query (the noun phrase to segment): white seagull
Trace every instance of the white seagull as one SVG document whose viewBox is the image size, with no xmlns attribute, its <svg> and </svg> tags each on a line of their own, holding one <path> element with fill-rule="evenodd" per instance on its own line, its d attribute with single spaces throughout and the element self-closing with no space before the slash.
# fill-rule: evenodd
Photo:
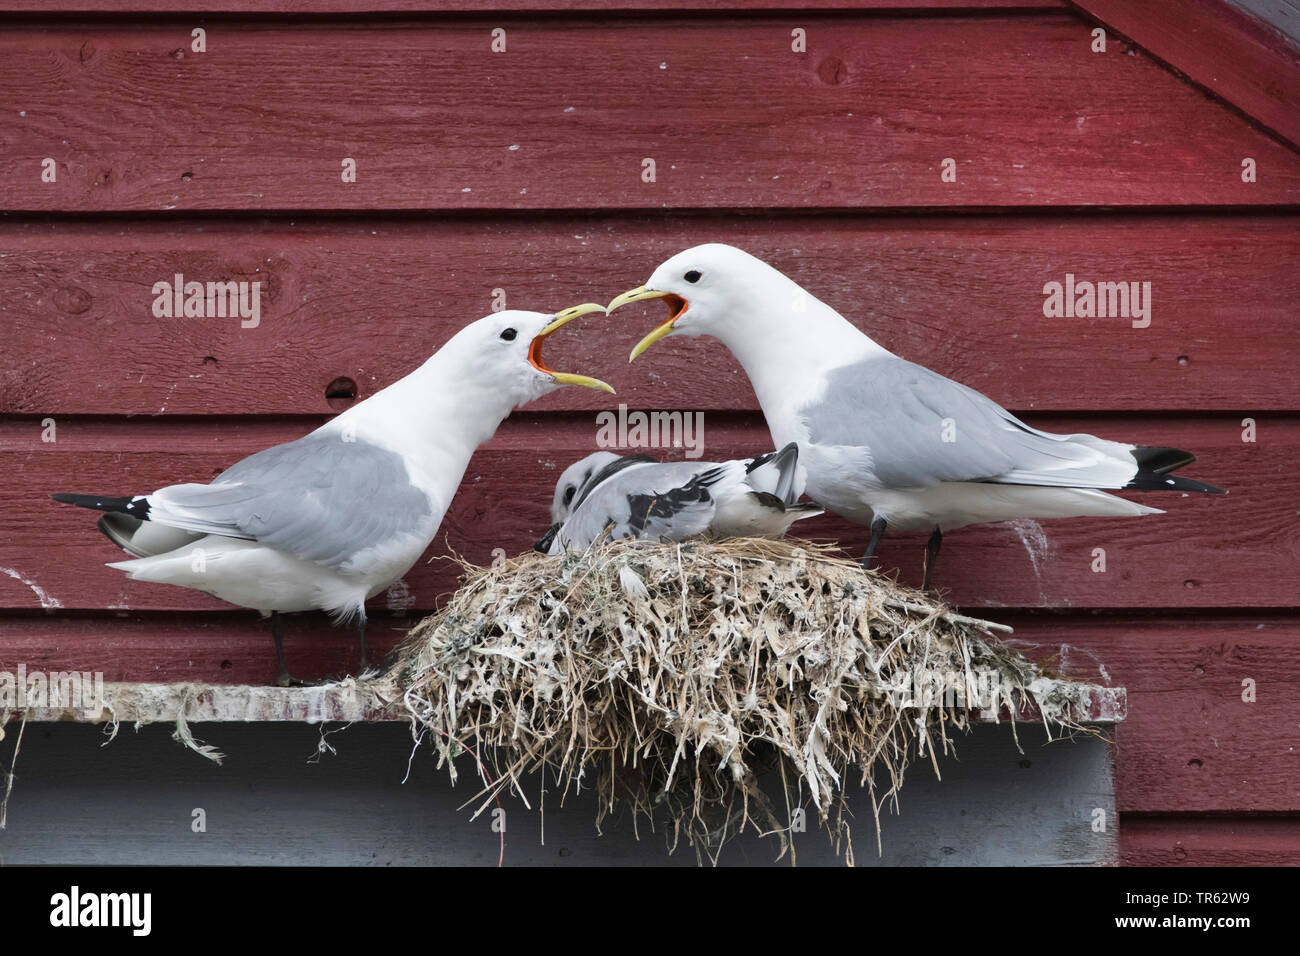
<svg viewBox="0 0 1300 956">
<path fill-rule="evenodd" d="M 136 559 L 109 564 L 134 579 L 189 587 L 271 616 L 281 687 L 297 682 L 287 673 L 279 613 L 320 609 L 357 622 L 363 672 L 367 668 L 364 603 L 403 576 L 432 542 L 475 449 L 490 437 L 512 409 L 566 384 L 614 392 L 604 381 L 549 369 L 542 360 L 542 344 L 555 330 L 581 315 L 605 311 L 601 305 L 585 304 L 554 314 L 513 310 L 493 314 L 464 327 L 418 369 L 337 416 L 305 437 L 263 450 L 233 465 L 208 484 L 177 484 L 128 498 L 56 493 L 55 500 L 105 512 L 99 529 Z"/>
<path fill-rule="evenodd" d="M 1157 514 L 1161 511 L 1105 493 L 1105 489 L 1223 494 L 1224 490 L 1169 473 L 1196 460 L 1190 453 L 1164 447 L 1134 446 L 1084 434 L 1058 435 L 1032 428 L 980 393 L 887 351 L 775 268 L 735 247 L 708 243 L 679 253 L 656 268 L 646 285 L 624 293 L 609 304 L 609 311 L 633 301 L 662 297 L 669 306 L 669 318 L 634 346 L 629 361 L 669 334 L 714 335 L 733 352 L 750 379 L 776 445 L 797 442 L 808 475 L 807 494 L 830 511 L 870 527 L 872 534 L 862 562 L 866 568 L 886 527 L 931 531 L 924 568 L 926 589 L 944 531 L 975 523 L 1014 519 Z"/>
<path fill-rule="evenodd" d="M 555 513 L 558 520 L 534 548 L 548 555 L 586 548 L 596 540 L 638 538 L 662 541 L 681 541 L 704 533 L 714 537 L 778 537 L 784 535 L 794 521 L 821 514 L 823 509 L 810 503 L 798 503 L 806 479 L 798 464 L 798 447 L 792 443 L 780 450 L 749 459 L 721 462 L 659 462 L 646 455 L 618 456 L 599 451 L 567 468 L 557 484 Z M 580 475 L 583 479 L 573 492 L 573 480 Z"/>
</svg>

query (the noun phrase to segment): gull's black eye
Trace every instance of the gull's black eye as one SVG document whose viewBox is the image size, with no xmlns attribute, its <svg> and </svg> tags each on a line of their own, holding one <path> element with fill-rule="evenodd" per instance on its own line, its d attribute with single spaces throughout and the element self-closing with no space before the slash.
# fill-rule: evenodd
<svg viewBox="0 0 1300 956">
<path fill-rule="evenodd" d="M 687 282 L 693 283 L 697 283 L 702 277 L 700 272 L 696 270 L 691 270 L 686 273 L 684 277 Z"/>
<path fill-rule="evenodd" d="M 575 486 L 570 485 L 566 489 L 563 498 L 564 504 L 568 505 L 572 500 L 576 490 Z"/>
<path fill-rule="evenodd" d="M 517 331 L 513 328 L 508 328 L 501 332 L 500 337 L 502 340 L 509 341 L 513 341 L 517 335 Z"/>
</svg>

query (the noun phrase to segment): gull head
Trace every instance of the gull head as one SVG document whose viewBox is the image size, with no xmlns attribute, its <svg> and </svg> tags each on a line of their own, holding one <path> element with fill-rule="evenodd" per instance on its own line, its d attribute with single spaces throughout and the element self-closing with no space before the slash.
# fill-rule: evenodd
<svg viewBox="0 0 1300 956">
<path fill-rule="evenodd" d="M 607 307 L 608 313 L 629 303 L 651 299 L 662 299 L 668 307 L 668 317 L 633 348 L 628 361 L 633 360 L 660 339 L 672 334 L 713 335 L 726 342 L 730 333 L 739 332 L 772 303 L 802 292 L 799 287 L 777 270 L 742 250 L 726 244 L 711 243 L 693 247 L 675 255 L 656 268 L 646 284 L 619 295 Z"/>
<path fill-rule="evenodd" d="M 614 389 L 602 380 L 583 375 L 557 371 L 549 367 L 543 359 L 543 344 L 556 331 L 578 317 L 593 313 L 605 314 L 604 306 L 593 303 L 585 303 L 552 314 L 519 310 L 505 310 L 482 318 L 460 331 L 441 351 L 469 380 L 486 384 L 508 393 L 516 405 L 530 401 L 560 386 L 576 385 L 614 393 Z"/>
<path fill-rule="evenodd" d="M 563 522 L 569 517 L 583 487 L 589 479 L 601 469 L 621 457 L 615 453 L 604 451 L 598 451 L 570 465 L 561 475 L 557 482 L 552 503 L 551 512 L 553 522 Z"/>
</svg>

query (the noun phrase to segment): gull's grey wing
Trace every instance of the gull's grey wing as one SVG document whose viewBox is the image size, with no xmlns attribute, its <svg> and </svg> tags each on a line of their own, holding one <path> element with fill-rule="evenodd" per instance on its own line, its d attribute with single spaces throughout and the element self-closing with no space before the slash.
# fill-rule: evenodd
<svg viewBox="0 0 1300 956">
<path fill-rule="evenodd" d="M 611 479 L 627 468 L 633 467 L 644 464 L 660 464 L 657 460 L 646 454 L 638 453 L 631 455 L 618 457 L 608 462 L 586 477 L 580 485 L 573 500 L 572 509 L 576 510 L 593 490 L 603 483 Z"/>
<path fill-rule="evenodd" d="M 668 463 L 645 463 L 622 468 L 615 475 L 589 487 L 583 501 L 576 507 L 551 544 L 551 554 L 565 547 L 585 548 L 607 531 L 610 539 L 635 538 L 678 541 L 708 530 L 716 508 L 711 488 L 723 475 L 723 469 L 714 465 L 695 462 L 672 462 Z"/>
<path fill-rule="evenodd" d="M 798 481 L 798 464 L 799 450 L 796 442 L 790 442 L 781 449 L 748 459 L 745 464 L 746 483 L 757 492 L 772 494 L 785 505 L 794 505 L 803 490 Z"/>
<path fill-rule="evenodd" d="M 149 496 L 149 520 L 191 531 L 255 540 L 325 566 L 340 566 L 362 551 L 383 546 L 404 535 L 420 535 L 440 521 L 424 491 L 412 484 L 404 460 L 395 452 L 361 440 L 345 441 L 340 434 L 311 434 L 299 440 L 268 448 L 236 463 L 208 485 L 188 484 L 169 486 Z"/>
<path fill-rule="evenodd" d="M 864 457 L 875 481 L 888 488 L 923 487 L 946 481 L 978 481 L 1083 488 L 1120 488 L 1133 476 L 1138 466 L 1127 446 L 1086 435 L 1055 435 L 1031 428 L 982 394 L 916 364 L 891 356 L 871 358 L 832 370 L 821 399 L 800 409 L 814 444 L 851 447 Z"/>
</svg>

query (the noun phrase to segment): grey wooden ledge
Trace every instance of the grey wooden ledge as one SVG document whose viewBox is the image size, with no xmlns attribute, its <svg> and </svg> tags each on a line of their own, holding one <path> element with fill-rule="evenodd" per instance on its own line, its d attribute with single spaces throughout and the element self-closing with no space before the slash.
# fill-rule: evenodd
<svg viewBox="0 0 1300 956">
<path fill-rule="evenodd" d="M 397 685 L 388 677 L 353 679 L 312 687 L 292 687 L 182 683 L 161 684 L 128 682 L 104 684 L 102 708 L 65 705 L 12 706 L 12 715 L 31 721 L 60 721 L 146 724 L 172 722 L 355 722 L 404 721 L 408 719 Z M 1066 682 L 1059 682 L 1080 704 L 1067 710 L 1068 716 L 1079 724 L 1113 724 L 1124 720 L 1127 710 L 1126 688 Z M 970 712 L 980 723 L 1006 720 L 1008 715 L 974 709 Z M 1031 706 L 1017 716 L 1023 720 L 1038 720 L 1041 715 Z"/>
</svg>

